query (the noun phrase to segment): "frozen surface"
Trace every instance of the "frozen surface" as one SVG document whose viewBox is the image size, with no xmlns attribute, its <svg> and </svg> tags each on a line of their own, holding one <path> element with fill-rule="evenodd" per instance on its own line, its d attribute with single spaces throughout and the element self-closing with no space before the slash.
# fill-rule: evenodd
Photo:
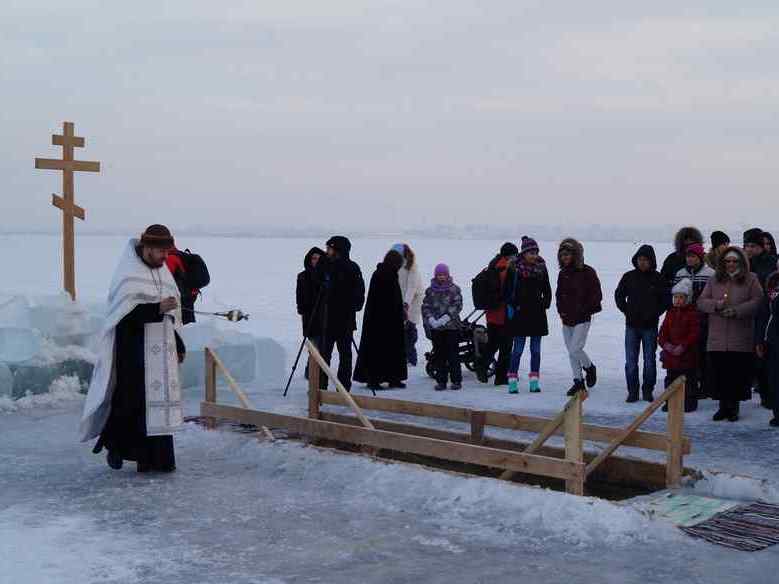
<svg viewBox="0 0 779 584">
<path fill-rule="evenodd" d="M 0 430 L 0 582 L 151 582 L 176 583 L 408 582 L 653 583 L 678 582 L 707 584 L 772 582 L 779 559 L 778 549 L 748 555 L 688 539 L 669 525 L 642 515 L 638 503 L 615 504 L 484 479 L 463 477 L 404 464 L 386 464 L 363 457 L 318 450 L 287 442 L 260 443 L 252 436 L 187 428 L 176 438 L 178 471 L 172 476 L 138 475 L 130 467 L 114 473 L 86 445 L 75 442 L 80 403 L 77 380 L 60 381 L 51 393 L 1 402 Z M 213 277 L 203 309 L 239 307 L 252 314 L 252 320 L 229 329 L 271 339 L 286 357 L 286 368 L 259 366 L 257 382 L 244 384 L 255 406 L 274 411 L 305 414 L 305 387 L 301 366 L 286 399 L 281 397 L 283 383 L 300 342 L 300 322 L 294 310 L 294 278 L 306 250 L 319 241 L 202 239 L 181 242 L 206 257 Z M 685 422 L 694 447 L 685 464 L 706 471 L 705 478 L 690 488 L 696 493 L 747 501 L 759 499 L 779 502 L 779 433 L 766 425 L 771 414 L 754 403 L 744 404 L 740 423 L 712 423 L 713 403 L 706 400 Z M 587 261 L 600 271 L 606 298 L 604 313 L 595 318 L 589 348 L 602 380 L 584 405 L 587 422 L 624 427 L 644 406 L 624 404 L 623 323 L 611 297 L 619 276 L 629 267 L 632 244 L 587 244 Z M 549 416 L 560 410 L 570 381 L 558 320 L 550 313 L 551 334 L 543 344 L 542 394 L 528 395 L 524 375 L 518 397 L 480 384 L 468 373 L 462 392 L 435 393 L 421 368 L 413 369 L 408 390 L 385 392 L 385 396 Z M 421 240 L 413 243 L 425 273 L 438 261 L 447 261 L 463 288 L 501 242 Z M 101 301 L 124 238 L 84 237 L 79 239 L 79 293 L 87 303 Z M 20 268 L 8 293 L 55 289 L 59 278 L 49 253 L 57 238 L 28 237 L 29 264 L 51 269 Z M 377 260 L 395 239 L 355 240 L 355 256 L 368 278 Z M 195 414 L 203 389 L 194 386 L 185 393 L 188 414 Z M 658 412 L 645 429 L 663 431 L 666 419 Z M 258 270 L 246 269 L 244 255 L 256 258 Z M 219 388 L 220 401 L 235 403 L 227 389 Z M 543 254 L 553 260 L 552 243 L 541 244 Z M 14 263 L 3 255 L 5 237 L 0 237 L 0 262 Z M 462 425 L 441 421 L 441 427 L 465 430 Z M 658 245 L 658 257 L 669 250 Z"/>
<path fill-rule="evenodd" d="M 13 363 L 22 362 L 30 360 L 41 352 L 41 338 L 39 333 L 33 329 L 17 327 L 0 327 L 0 362 Z"/>
</svg>

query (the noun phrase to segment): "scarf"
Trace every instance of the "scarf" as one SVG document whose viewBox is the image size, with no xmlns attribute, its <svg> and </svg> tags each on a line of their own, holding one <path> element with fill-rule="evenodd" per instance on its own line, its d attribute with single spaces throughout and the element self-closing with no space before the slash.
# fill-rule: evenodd
<svg viewBox="0 0 779 584">
<path fill-rule="evenodd" d="M 523 256 L 517 261 L 516 268 L 519 276 L 524 279 L 536 277 L 543 277 L 544 273 L 547 271 L 545 261 L 539 256 L 535 263 L 531 264 L 526 262 Z"/>
</svg>

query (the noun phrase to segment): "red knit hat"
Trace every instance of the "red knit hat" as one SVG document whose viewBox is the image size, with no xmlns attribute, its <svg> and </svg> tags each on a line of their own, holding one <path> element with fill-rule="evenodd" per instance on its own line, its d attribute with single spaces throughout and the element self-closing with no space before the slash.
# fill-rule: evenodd
<svg viewBox="0 0 779 584">
<path fill-rule="evenodd" d="M 698 243 L 693 243 L 687 247 L 686 252 L 687 256 L 692 254 L 698 256 L 702 261 L 705 256 L 705 250 L 702 244 Z"/>
<path fill-rule="evenodd" d="M 170 231 L 165 225 L 155 224 L 148 227 L 142 235 L 140 241 L 142 245 L 149 247 L 163 249 L 171 249 L 175 247 L 174 239 Z"/>
</svg>

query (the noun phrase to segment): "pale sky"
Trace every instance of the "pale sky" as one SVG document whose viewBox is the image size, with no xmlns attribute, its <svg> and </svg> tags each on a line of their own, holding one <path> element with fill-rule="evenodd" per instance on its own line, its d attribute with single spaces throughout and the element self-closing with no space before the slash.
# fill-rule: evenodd
<svg viewBox="0 0 779 584">
<path fill-rule="evenodd" d="M 363 0 L 129 2 L 0 0 L 0 181 L 4 227 L 58 228 L 60 214 L 50 206 L 51 193 L 60 191 L 58 172 L 33 170 L 34 156 L 58 157 L 49 137 L 68 119 L 88 144 L 76 156 L 103 162 L 101 175 L 81 174 L 76 178 L 77 202 L 86 208 L 91 228 L 131 227 L 161 220 L 175 226 L 325 225 L 389 230 L 440 223 L 604 223 L 609 224 L 768 223 L 776 204 L 779 150 L 779 5 L 774 1 L 600 2 Z"/>
</svg>

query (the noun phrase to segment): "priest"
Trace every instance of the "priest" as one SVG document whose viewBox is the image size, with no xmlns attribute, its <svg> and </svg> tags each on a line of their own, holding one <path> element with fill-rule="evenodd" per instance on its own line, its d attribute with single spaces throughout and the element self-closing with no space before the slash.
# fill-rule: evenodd
<svg viewBox="0 0 779 584">
<path fill-rule="evenodd" d="M 176 469 L 172 433 L 183 421 L 178 367 L 185 357 L 185 347 L 179 335 L 182 325 L 181 304 L 177 285 L 166 265 L 167 252 L 174 248 L 174 240 L 169 229 L 162 225 L 152 225 L 137 239 L 131 239 L 125 248 L 113 276 L 108 297 L 108 311 L 98 350 L 98 358 L 89 389 L 81 422 L 82 442 L 99 437 L 92 452 L 99 453 L 104 447 L 107 451 L 107 463 L 113 470 L 121 469 L 125 460 L 136 462 L 138 472 L 169 472 Z"/>
</svg>

